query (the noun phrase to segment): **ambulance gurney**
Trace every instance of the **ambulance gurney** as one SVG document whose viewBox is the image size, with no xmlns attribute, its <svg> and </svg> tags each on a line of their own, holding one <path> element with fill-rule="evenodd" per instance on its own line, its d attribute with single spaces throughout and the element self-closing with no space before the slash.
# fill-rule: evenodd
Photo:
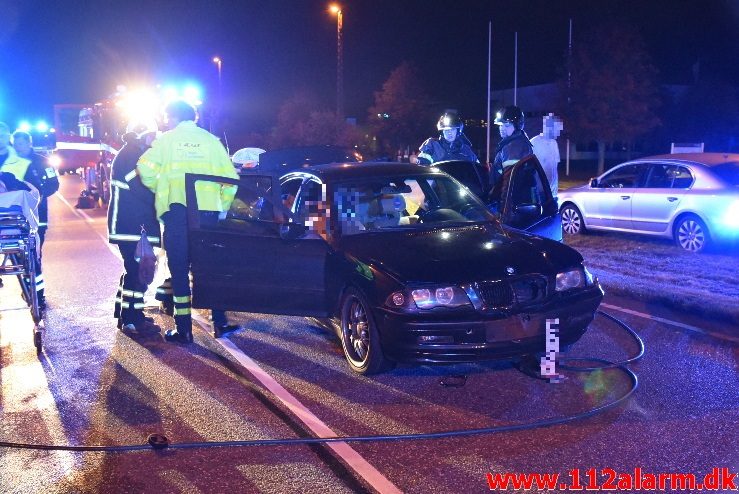
<svg viewBox="0 0 739 494">
<path fill-rule="evenodd" d="M 24 182 L 16 180 L 10 173 L 0 173 L 0 260 L 0 276 L 16 276 L 20 282 L 22 297 L 29 306 L 34 324 L 34 345 L 40 354 L 42 347 L 42 326 L 38 295 L 37 277 L 40 277 L 40 262 L 37 250 L 39 240 L 37 235 L 39 194 L 36 189 Z"/>
</svg>

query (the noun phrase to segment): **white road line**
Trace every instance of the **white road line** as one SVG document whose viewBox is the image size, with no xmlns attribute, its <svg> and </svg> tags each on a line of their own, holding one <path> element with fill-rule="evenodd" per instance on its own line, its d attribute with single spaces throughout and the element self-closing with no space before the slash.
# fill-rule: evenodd
<svg viewBox="0 0 739 494">
<path fill-rule="evenodd" d="M 71 205 L 61 194 L 54 194 L 54 196 L 64 203 L 70 210 L 74 214 L 80 218 L 91 224 L 96 223 L 96 219 L 93 218 L 83 211 L 79 210 Z M 105 236 L 98 232 L 93 230 L 96 235 L 101 239 L 108 248 L 115 256 L 120 258 L 120 254 L 118 250 L 114 248 L 113 244 L 110 244 Z"/>
<path fill-rule="evenodd" d="M 334 437 L 338 435 L 333 431 L 294 396 L 265 371 L 252 359 L 243 352 L 232 342 L 227 338 L 217 338 L 216 341 L 302 421 L 316 436 L 322 438 Z M 345 442 L 333 442 L 325 444 L 330 448 L 351 468 L 356 472 L 379 493 L 399 493 L 403 492 Z M 197 314 L 193 314 L 193 319 L 202 328 L 208 331 L 210 324 Z"/>
<path fill-rule="evenodd" d="M 739 342 L 739 338 L 734 337 L 721 333 L 706 330 L 694 326 L 648 314 L 630 309 L 605 303 L 601 303 L 601 307 L 622 312 L 639 317 L 651 320 L 702 334 L 710 335 L 722 339 L 737 342 Z"/>
</svg>

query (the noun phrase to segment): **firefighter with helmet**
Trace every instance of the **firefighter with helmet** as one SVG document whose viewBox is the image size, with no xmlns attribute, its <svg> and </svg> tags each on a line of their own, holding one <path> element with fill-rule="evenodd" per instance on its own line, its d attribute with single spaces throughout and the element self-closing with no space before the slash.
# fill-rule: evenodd
<svg viewBox="0 0 739 494">
<path fill-rule="evenodd" d="M 440 133 L 439 137 L 427 139 L 419 148 L 418 163 L 428 165 L 437 162 L 451 160 L 460 160 L 474 162 L 478 162 L 478 158 L 472 149 L 471 144 L 467 137 L 462 133 L 464 125 L 456 111 L 448 110 L 439 119 L 437 125 L 437 129 Z"/>
<path fill-rule="evenodd" d="M 189 280 L 189 263 L 187 209 L 185 179 L 186 173 L 213 175 L 238 180 L 237 174 L 227 152 L 217 137 L 196 125 L 197 113 L 192 105 L 180 100 L 167 105 L 165 112 L 170 129 L 157 139 L 138 161 L 137 170 L 144 185 L 154 192 L 156 215 L 164 225 L 164 245 L 171 275 L 176 329 L 166 331 L 165 338 L 168 342 L 192 343 L 191 294 Z M 201 224 L 216 224 L 220 213 L 228 210 L 235 194 L 235 187 L 203 184 L 197 195 Z M 228 324 L 224 310 L 212 310 L 214 333 L 218 335 L 238 328 Z"/>
<path fill-rule="evenodd" d="M 154 324 L 152 319 L 144 316 L 144 294 L 149 286 L 139 277 L 139 264 L 135 257 L 136 247 L 143 228 L 152 245 L 157 246 L 161 244 L 160 226 L 154 208 L 154 195 L 142 182 L 136 171 L 136 164 L 141 155 L 149 148 L 156 137 L 158 130 L 156 123 L 152 122 L 133 122 L 129 124 L 123 137 L 124 145 L 112 163 L 111 182 L 112 195 L 108 211 L 108 241 L 118 246 L 123 260 L 124 267 L 115 304 L 114 316 L 118 321 L 117 327 L 123 331 L 140 333 L 151 332 L 160 332 L 160 327 Z"/>
<path fill-rule="evenodd" d="M 507 106 L 502 111 L 497 113 L 494 123 L 499 126 L 499 133 L 501 137 L 501 141 L 497 144 L 495 156 L 489 176 L 489 190 L 491 191 L 500 179 L 505 168 L 516 163 L 521 159 L 533 153 L 533 149 L 528 137 L 524 131 L 524 115 L 520 108 L 516 106 Z"/>
</svg>

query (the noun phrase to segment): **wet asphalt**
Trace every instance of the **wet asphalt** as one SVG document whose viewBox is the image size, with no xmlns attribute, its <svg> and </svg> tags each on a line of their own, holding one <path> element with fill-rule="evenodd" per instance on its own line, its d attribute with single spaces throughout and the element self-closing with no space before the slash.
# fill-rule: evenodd
<svg viewBox="0 0 739 494">
<path fill-rule="evenodd" d="M 44 272 L 49 308 L 45 323 L 44 350 L 38 357 L 33 346 L 31 314 L 24 307 L 15 281 L 7 277 L 0 293 L 0 441 L 39 444 L 98 445 L 142 445 L 151 433 L 164 434 L 173 443 L 312 437 L 306 425 L 233 358 L 211 334 L 196 324 L 194 344 L 187 346 L 167 344 L 157 334 L 133 335 L 117 332 L 111 310 L 122 265 L 103 240 L 105 227 L 104 209 L 85 210 L 87 217 L 77 215 L 57 197 L 50 201 L 51 225 L 44 251 Z M 429 440 L 351 443 L 352 448 L 402 492 L 490 492 L 485 475 L 490 472 L 561 473 L 563 483 L 572 469 L 611 468 L 618 472 L 693 473 L 703 476 L 716 466 L 738 471 L 737 424 L 739 420 L 739 346 L 736 341 L 692 332 L 646 318 L 610 311 L 639 333 L 647 346 L 643 359 L 629 366 L 639 378 L 638 388 L 623 404 L 591 417 L 543 428 Z M 303 318 L 231 313 L 231 317 L 245 328 L 226 337 L 339 436 L 380 436 L 491 428 L 573 416 L 612 402 L 631 390 L 630 376 L 618 368 L 592 372 L 563 371 L 566 379 L 559 385 L 532 379 L 505 362 L 441 366 L 401 365 L 384 375 L 364 377 L 350 373 L 334 335 Z M 373 492 L 376 487 L 325 445 L 272 445 L 126 452 L 52 452 L 0 447 L 0 492 Z M 565 354 L 614 360 L 624 360 L 639 350 L 632 338 L 607 318 L 598 316 L 585 336 Z M 701 321 L 635 300 L 607 298 L 607 303 L 708 327 L 723 334 L 739 336 L 736 330 L 716 321 Z M 61 193 L 72 206 L 81 186 L 78 176 L 64 176 Z M 153 307 L 146 310 L 164 329 L 174 325 Z"/>
</svg>

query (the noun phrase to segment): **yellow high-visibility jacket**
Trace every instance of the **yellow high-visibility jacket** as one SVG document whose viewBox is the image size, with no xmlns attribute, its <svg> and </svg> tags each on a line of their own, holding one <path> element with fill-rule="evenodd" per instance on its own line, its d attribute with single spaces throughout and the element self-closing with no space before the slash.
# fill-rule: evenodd
<svg viewBox="0 0 739 494">
<path fill-rule="evenodd" d="M 0 167 L 0 171 L 13 174 L 19 181 L 25 181 L 25 176 L 32 161 L 21 157 L 16 154 L 15 151 L 9 148 L 9 155 L 4 163 Z"/>
<path fill-rule="evenodd" d="M 185 173 L 214 175 L 238 180 L 238 175 L 224 147 L 216 137 L 205 130 L 200 128 L 192 121 L 184 121 L 154 141 L 151 148 L 144 152 L 137 162 L 137 170 L 143 184 L 154 192 L 156 213 L 159 218 L 170 209 L 170 205 L 177 203 L 186 205 Z M 222 186 L 211 182 L 201 182 L 195 185 L 199 211 L 227 211 L 233 200 L 236 190 L 235 186 L 226 185 Z"/>
</svg>

